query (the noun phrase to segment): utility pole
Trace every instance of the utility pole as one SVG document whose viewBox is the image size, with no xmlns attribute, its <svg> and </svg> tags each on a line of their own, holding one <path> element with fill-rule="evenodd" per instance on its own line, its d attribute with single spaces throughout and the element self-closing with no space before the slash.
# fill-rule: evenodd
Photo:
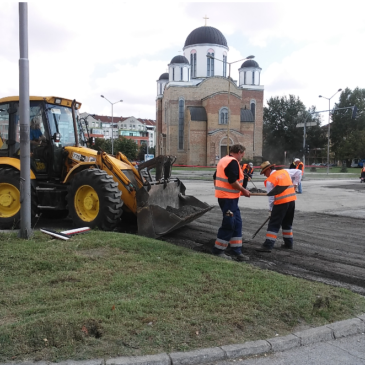
<svg viewBox="0 0 365 365">
<path fill-rule="evenodd" d="M 21 205 L 20 216 L 21 218 L 19 236 L 21 238 L 28 239 L 32 235 L 31 226 L 31 195 L 30 172 L 30 129 L 29 125 L 30 113 L 29 88 L 29 71 L 28 48 L 28 10 L 26 2 L 19 2 L 19 46 L 20 50 L 19 69 L 19 100 L 20 132 L 20 200 Z"/>
</svg>

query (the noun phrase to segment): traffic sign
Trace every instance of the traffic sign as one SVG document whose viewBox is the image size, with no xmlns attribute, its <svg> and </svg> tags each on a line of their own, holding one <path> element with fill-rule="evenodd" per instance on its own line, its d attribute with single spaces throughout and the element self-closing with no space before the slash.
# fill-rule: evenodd
<svg viewBox="0 0 365 365">
<path fill-rule="evenodd" d="M 315 126 L 317 125 L 317 122 L 307 122 L 306 125 L 306 127 Z M 304 127 L 304 123 L 299 123 L 295 126 L 298 128 Z"/>
</svg>

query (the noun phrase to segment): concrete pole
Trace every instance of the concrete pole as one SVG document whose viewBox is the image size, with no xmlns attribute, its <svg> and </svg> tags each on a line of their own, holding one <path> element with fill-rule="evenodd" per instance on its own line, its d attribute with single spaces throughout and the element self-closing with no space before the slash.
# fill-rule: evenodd
<svg viewBox="0 0 365 365">
<path fill-rule="evenodd" d="M 20 213 L 21 219 L 19 235 L 20 238 L 28 239 L 32 235 L 31 226 L 31 195 L 30 172 L 30 129 L 29 125 L 30 113 L 29 86 L 29 71 L 28 48 L 28 10 L 26 2 L 19 2 L 19 44 L 20 48 L 19 71 L 19 100 L 20 132 L 20 198 L 21 208 Z"/>
</svg>

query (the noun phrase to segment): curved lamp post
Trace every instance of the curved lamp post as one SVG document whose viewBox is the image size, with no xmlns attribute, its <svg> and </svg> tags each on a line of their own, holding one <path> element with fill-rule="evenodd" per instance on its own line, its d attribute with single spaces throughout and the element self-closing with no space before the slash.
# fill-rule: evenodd
<svg viewBox="0 0 365 365">
<path fill-rule="evenodd" d="M 112 138 L 111 136 L 112 140 L 112 155 L 114 155 L 113 147 L 114 133 L 113 126 L 114 128 L 113 119 L 113 105 L 120 102 L 123 102 L 123 100 L 118 100 L 118 101 L 113 103 L 106 98 L 105 96 L 101 95 L 101 97 L 108 101 L 111 105 L 112 109 Z"/>
<path fill-rule="evenodd" d="M 330 101 L 338 92 L 342 91 L 341 87 L 336 93 L 329 98 L 325 97 L 321 95 L 318 96 L 321 98 L 323 98 L 328 100 L 329 104 L 329 108 L 328 113 L 329 111 L 328 120 L 328 136 L 327 154 L 327 176 L 329 173 L 329 159 L 330 141 Z"/>
<path fill-rule="evenodd" d="M 251 55 L 243 59 L 238 60 L 233 62 L 227 62 L 214 57 L 210 55 L 206 55 L 206 57 L 212 59 L 220 61 L 229 65 L 229 71 L 227 81 L 228 79 L 228 111 L 227 130 L 227 155 L 229 155 L 229 141 L 230 121 L 230 107 L 229 109 L 230 101 L 230 81 L 231 65 L 238 62 L 244 61 L 250 59 L 252 59 L 256 56 Z"/>
</svg>

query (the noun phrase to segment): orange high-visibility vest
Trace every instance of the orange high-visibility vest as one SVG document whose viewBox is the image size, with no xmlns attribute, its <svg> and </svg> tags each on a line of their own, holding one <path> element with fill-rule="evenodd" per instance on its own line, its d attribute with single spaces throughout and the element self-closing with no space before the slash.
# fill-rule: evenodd
<svg viewBox="0 0 365 365">
<path fill-rule="evenodd" d="M 243 164 L 242 167 L 242 171 L 245 172 L 245 169 L 248 174 L 252 174 L 253 172 L 253 168 L 252 168 L 247 164 Z"/>
<path fill-rule="evenodd" d="M 304 173 L 304 165 L 301 161 L 296 167 L 296 169 L 299 169 L 299 166 L 302 166 L 301 172 L 302 170 L 302 176 Z"/>
<path fill-rule="evenodd" d="M 284 170 L 278 170 L 274 172 L 264 181 L 265 187 L 268 180 L 270 182 L 275 186 L 288 186 L 288 188 L 282 193 L 274 196 L 274 205 L 277 205 L 286 203 L 291 201 L 295 201 L 297 199 L 296 196 L 294 187 L 292 183 L 292 181 L 288 172 Z"/>
<path fill-rule="evenodd" d="M 243 173 L 240 167 L 238 162 L 234 157 L 227 155 L 220 160 L 217 166 L 215 185 L 215 197 L 220 198 L 234 199 L 240 197 L 241 193 L 239 190 L 234 189 L 230 183 L 229 184 L 228 179 L 225 174 L 224 170 L 232 160 L 236 160 L 238 165 L 239 171 L 239 180 L 237 180 L 241 186 L 243 182 Z"/>
</svg>

